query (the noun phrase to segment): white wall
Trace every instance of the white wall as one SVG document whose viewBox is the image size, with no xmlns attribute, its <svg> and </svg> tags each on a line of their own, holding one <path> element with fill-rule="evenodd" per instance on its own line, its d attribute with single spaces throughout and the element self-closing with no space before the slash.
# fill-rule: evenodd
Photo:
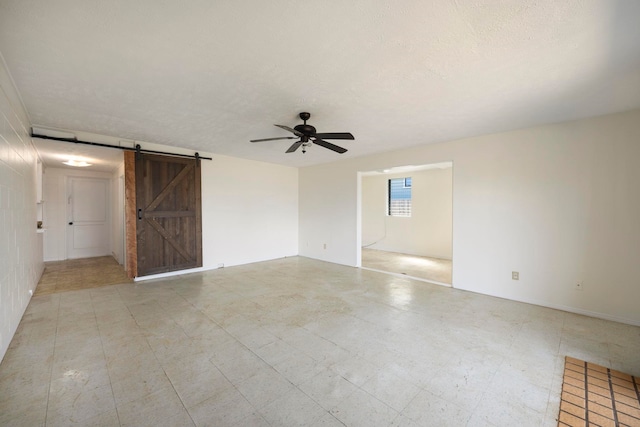
<svg viewBox="0 0 640 427">
<path fill-rule="evenodd" d="M 203 269 L 217 268 L 221 264 L 228 266 L 298 255 L 298 169 L 284 166 L 217 155 L 213 155 L 213 161 L 202 160 L 202 218 L 203 240 Z"/>
<path fill-rule="evenodd" d="M 47 230 L 44 236 L 44 261 L 55 261 L 67 259 L 67 242 L 68 214 L 67 203 L 67 180 L 71 177 L 98 178 L 110 180 L 113 173 L 93 171 L 89 170 L 46 167 L 43 178 L 43 225 Z M 109 192 L 108 211 L 108 221 L 111 222 L 111 211 L 113 204 Z M 111 247 L 111 237 L 107 246 Z M 112 230 L 111 225 L 108 230 Z"/>
<path fill-rule="evenodd" d="M 43 270 L 41 235 L 36 233 L 36 170 L 37 156 L 28 133 L 30 123 L 0 55 L 0 361 L 4 356 L 6 351 L 30 299 L 30 291 L 34 291 Z"/>
<path fill-rule="evenodd" d="M 446 259 L 451 259 L 452 251 L 452 168 L 439 168 L 400 173 L 366 176 L 362 176 L 362 245 L 374 249 Z M 387 216 L 388 190 L 388 179 L 412 177 L 412 215 L 408 217 Z"/>
<path fill-rule="evenodd" d="M 124 227 L 125 229 L 124 216 L 124 160 L 122 165 L 114 171 L 111 177 L 111 220 L 112 225 L 111 232 L 111 250 L 112 254 L 117 261 L 124 266 L 125 262 L 124 237 Z"/>
<path fill-rule="evenodd" d="M 298 255 L 298 169 L 279 165 L 201 152 L 201 156 L 212 157 L 211 161 L 201 160 L 202 234 L 203 266 L 198 268 L 142 277 L 138 280 L 144 280 L 251 263 Z M 187 150 L 155 144 L 146 144 L 145 148 L 185 154 L 194 154 Z"/>
<path fill-rule="evenodd" d="M 300 255 L 356 266 L 359 252 L 357 172 L 399 166 L 453 161 L 453 286 L 461 289 L 639 324 L 640 276 L 640 174 L 640 109 L 631 112 L 417 147 L 409 149 L 300 169 L 300 186 L 306 190 L 300 194 Z M 574 285 L 577 280 L 584 280 L 584 291 L 576 291 Z M 511 271 L 520 271 L 520 281 L 511 281 Z M 328 239 L 332 242 L 324 251 L 321 244 Z"/>
</svg>

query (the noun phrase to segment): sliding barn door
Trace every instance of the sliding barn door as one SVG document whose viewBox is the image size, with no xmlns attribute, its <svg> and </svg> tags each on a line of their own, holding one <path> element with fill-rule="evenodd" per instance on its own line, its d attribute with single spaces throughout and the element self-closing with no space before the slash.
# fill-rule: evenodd
<svg viewBox="0 0 640 427">
<path fill-rule="evenodd" d="M 145 154 L 141 154 L 135 159 L 137 268 L 137 276 L 142 276 L 197 267 L 202 266 L 200 162 L 194 159 Z"/>
</svg>

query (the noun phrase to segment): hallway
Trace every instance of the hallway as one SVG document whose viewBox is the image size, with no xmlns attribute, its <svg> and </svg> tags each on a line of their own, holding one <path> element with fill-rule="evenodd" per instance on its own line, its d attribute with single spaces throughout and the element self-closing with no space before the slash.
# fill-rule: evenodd
<svg viewBox="0 0 640 427">
<path fill-rule="evenodd" d="M 110 285 L 128 283 L 132 283 L 132 280 L 128 278 L 124 269 L 113 257 L 108 256 L 90 258 L 74 259 L 62 261 L 46 262 L 44 272 L 39 282 L 35 292 L 35 296 L 44 295 L 68 291 L 95 288 Z"/>
</svg>

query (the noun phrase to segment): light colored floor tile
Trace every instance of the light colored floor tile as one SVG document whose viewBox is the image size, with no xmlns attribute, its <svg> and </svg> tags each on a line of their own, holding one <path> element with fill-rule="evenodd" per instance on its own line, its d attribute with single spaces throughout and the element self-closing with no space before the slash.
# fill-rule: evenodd
<svg viewBox="0 0 640 427">
<path fill-rule="evenodd" d="M 331 410 L 331 414 L 346 425 L 353 426 L 371 427 L 380 426 L 387 426 L 398 416 L 398 412 L 366 392 L 359 389 L 344 399 L 341 403 Z"/>
<path fill-rule="evenodd" d="M 428 357 L 410 358 L 400 355 L 396 359 L 383 367 L 382 372 L 386 372 L 394 375 L 406 381 L 419 387 L 423 387 L 428 385 L 434 377 L 440 373 L 443 367 L 447 366 L 447 363 L 438 359 L 434 360 Z"/>
<path fill-rule="evenodd" d="M 77 390 L 59 395 L 51 395 L 49 399 L 47 411 L 47 423 L 58 425 L 81 423 L 85 420 L 94 418 L 96 414 L 112 411 L 116 409 L 115 403 L 110 385 L 106 384 L 92 389 Z"/>
<path fill-rule="evenodd" d="M 523 402 L 526 407 L 540 413 L 545 413 L 549 398 L 550 388 L 538 385 L 538 381 L 533 381 L 529 378 L 530 374 L 519 369 L 515 369 L 508 365 L 504 364 L 494 376 L 486 388 L 486 393 L 493 397 L 499 397 L 501 401 L 506 402 L 510 399 L 514 399 Z M 553 368 L 539 371 L 540 376 L 549 378 L 549 385 L 553 378 Z"/>
<path fill-rule="evenodd" d="M 427 280 L 431 280 L 443 283 L 450 284 L 452 275 L 452 261 L 442 259 L 426 257 L 372 249 L 362 248 L 362 266 L 367 268 L 399 274 L 403 274 Z"/>
<path fill-rule="evenodd" d="M 367 381 L 362 387 L 363 390 L 374 396 L 397 411 L 402 411 L 406 406 L 419 392 L 420 388 L 388 372 L 382 371 Z"/>
<path fill-rule="evenodd" d="M 234 427 L 269 427 L 270 425 L 260 414 L 256 412 L 244 418 L 232 426 Z"/>
<path fill-rule="evenodd" d="M 255 408 L 259 409 L 280 398 L 293 389 L 295 386 L 282 375 L 272 368 L 263 368 L 254 375 L 247 379 L 237 384 L 237 388 L 244 396 Z"/>
<path fill-rule="evenodd" d="M 593 340 L 588 333 L 581 335 L 577 332 L 564 332 L 560 344 L 559 353 L 582 360 L 584 360 L 604 366 L 610 365 L 610 356 L 609 347 L 606 341 Z"/>
<path fill-rule="evenodd" d="M 331 414 L 327 413 L 312 424 L 312 427 L 343 427 L 346 425 L 340 421 Z"/>
<path fill-rule="evenodd" d="M 294 349 L 287 358 L 273 365 L 273 368 L 294 385 L 298 385 L 303 382 L 314 376 L 325 369 L 323 364 L 319 363 L 312 358 Z"/>
<path fill-rule="evenodd" d="M 186 420 L 190 419 L 182 403 L 173 388 L 170 387 L 157 390 L 150 394 L 132 401 L 118 405 L 117 409 L 120 422 L 123 426 L 158 425 L 173 425 L 168 421 L 177 418 Z"/>
<path fill-rule="evenodd" d="M 380 372 L 381 368 L 357 356 L 355 357 L 351 357 L 337 363 L 331 365 L 330 368 L 349 381 L 357 386 L 361 386 L 374 376 Z"/>
<path fill-rule="evenodd" d="M 254 350 L 271 343 L 277 340 L 278 338 L 267 331 L 263 328 L 257 327 L 253 325 L 250 325 L 245 328 L 231 332 L 227 327 L 226 331 L 228 332 L 248 348 Z"/>
<path fill-rule="evenodd" d="M 545 414 L 538 412 L 526 405 L 524 400 L 491 392 L 487 392 L 473 414 L 470 423 L 473 424 L 484 422 L 489 422 L 498 426 L 511 425 L 541 425 L 544 419 Z"/>
<path fill-rule="evenodd" d="M 207 425 L 387 425 L 411 427 L 418 425 L 453 425 L 488 426 L 515 425 L 554 425 L 558 410 L 565 354 L 638 375 L 640 328 L 438 286 L 419 281 L 297 257 L 283 259 L 143 282 L 33 296 L 0 367 L 0 425 Z M 70 287 L 81 286 L 61 264 L 51 266 L 53 276 L 48 281 L 67 280 Z"/>
<path fill-rule="evenodd" d="M 304 393 L 295 387 L 285 395 L 260 410 L 261 415 L 272 425 L 283 426 L 308 426 L 313 424 L 327 412 Z"/>
<path fill-rule="evenodd" d="M 4 397 L 0 401 L 0 425 L 5 426 L 41 426 L 45 425 L 45 421 L 47 409 L 47 395 L 46 390 L 44 393 L 32 394 L 28 391 L 17 393 L 7 394 L 3 391 L 0 395 Z M 24 387 L 28 390 L 30 387 Z"/>
<path fill-rule="evenodd" d="M 49 398 L 63 400 L 69 397 L 74 398 L 81 393 L 85 393 L 101 386 L 110 385 L 110 380 L 105 366 L 100 364 L 98 369 L 77 369 L 69 370 L 59 375 L 52 375 L 50 385 Z"/>
<path fill-rule="evenodd" d="M 422 424 L 420 424 L 407 417 L 401 413 L 396 417 L 390 425 L 390 427 L 418 427 L 431 425 L 426 422 Z M 433 426 L 438 426 L 437 424 L 433 424 Z"/>
<path fill-rule="evenodd" d="M 119 427 L 120 423 L 118 417 L 116 409 L 108 411 L 95 415 L 94 415 L 87 419 L 78 420 L 74 419 L 69 419 L 47 418 L 47 427 L 65 427 L 69 426 L 96 427 Z"/>
<path fill-rule="evenodd" d="M 159 373 L 137 373 L 119 380 L 112 380 L 111 385 L 116 403 L 119 407 L 129 402 L 134 401 L 161 390 L 169 390 L 174 391 L 171 383 L 164 373 L 160 371 Z"/>
<path fill-rule="evenodd" d="M 251 404 L 235 388 L 231 388 L 199 403 L 192 407 L 187 408 L 189 413 L 197 426 L 231 426 L 245 419 L 253 414 L 255 410 Z"/>
<path fill-rule="evenodd" d="M 190 407 L 222 392 L 224 392 L 233 388 L 233 384 L 229 381 L 217 370 L 204 372 L 197 379 L 193 380 L 178 379 L 172 382 L 174 388 L 185 405 L 185 406 Z"/>
<path fill-rule="evenodd" d="M 74 259 L 63 261 L 49 262 L 45 263 L 45 269 L 34 294 L 37 296 L 48 296 L 56 293 L 82 289 L 99 288 L 97 287 L 131 282 L 122 266 L 118 264 L 114 258 L 109 256 L 84 259 Z"/>
<path fill-rule="evenodd" d="M 357 390 L 357 386 L 348 381 L 338 374 L 330 369 L 326 369 L 318 374 L 314 377 L 300 384 L 299 388 L 319 404 L 326 410 L 331 410 L 339 404 L 346 398 Z"/>
<path fill-rule="evenodd" d="M 242 349 L 233 356 L 235 357 L 219 362 L 213 362 L 228 380 L 229 379 L 232 383 L 237 384 L 245 380 L 258 373 L 262 369 L 269 368 L 269 365 L 261 359 L 254 353 L 247 349 Z"/>
<path fill-rule="evenodd" d="M 294 348 L 285 342 L 280 339 L 276 340 L 255 350 L 255 353 L 266 362 L 273 366 L 274 365 L 290 357 L 291 354 L 294 350 Z"/>
<path fill-rule="evenodd" d="M 451 360 L 451 364 L 441 369 L 440 373 L 435 376 L 425 385 L 425 389 L 449 402 L 453 403 L 469 412 L 474 410 L 484 394 L 498 368 L 496 365 L 489 363 L 484 363 L 480 360 L 474 360 L 463 357 Z"/>
<path fill-rule="evenodd" d="M 448 426 L 465 426 L 472 414 L 472 412 L 461 407 L 428 391 L 424 390 L 419 393 L 407 406 L 401 414 L 419 425 Z"/>
</svg>

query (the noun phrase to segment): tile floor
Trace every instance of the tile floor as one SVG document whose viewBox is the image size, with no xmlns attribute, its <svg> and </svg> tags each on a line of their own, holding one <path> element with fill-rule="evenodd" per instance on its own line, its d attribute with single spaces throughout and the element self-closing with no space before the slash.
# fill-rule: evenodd
<svg viewBox="0 0 640 427">
<path fill-rule="evenodd" d="M 420 256 L 370 249 L 366 248 L 362 248 L 362 266 L 366 268 L 399 274 L 403 274 L 409 276 L 430 281 L 451 285 L 452 281 L 452 261 L 443 259 Z"/>
<path fill-rule="evenodd" d="M 458 426 L 557 425 L 565 354 L 636 375 L 640 374 L 640 328 L 457 290 L 414 280 L 296 257 L 165 279 L 37 296 L 33 298 L 0 367 L 0 425 L 19 426 L 119 426 L 397 426 Z"/>
<path fill-rule="evenodd" d="M 640 426 L 640 379 L 630 375 L 595 364 L 566 356 L 559 417 L 559 426 L 566 427 L 573 427 L 584 426 L 588 423 L 603 426 L 629 427 Z"/>
<path fill-rule="evenodd" d="M 66 291 L 100 287 L 113 284 L 129 283 L 133 282 L 127 276 L 122 266 L 111 256 L 98 257 L 49 262 L 45 263 L 45 270 L 39 282 L 34 295 L 44 295 Z"/>
</svg>

